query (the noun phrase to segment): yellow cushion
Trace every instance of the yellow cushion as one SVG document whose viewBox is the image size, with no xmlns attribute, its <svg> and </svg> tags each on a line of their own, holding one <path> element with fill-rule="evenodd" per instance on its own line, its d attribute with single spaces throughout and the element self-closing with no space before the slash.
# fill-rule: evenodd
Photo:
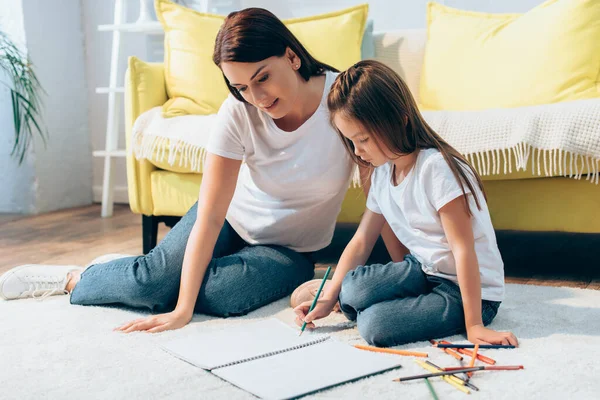
<svg viewBox="0 0 600 400">
<path fill-rule="evenodd" d="M 229 92 L 219 69 L 212 61 L 212 56 L 217 33 L 225 16 L 201 13 L 165 0 L 155 0 L 156 12 L 165 32 L 165 78 L 169 99 L 163 107 L 163 112 L 166 117 L 189 114 L 209 114 L 216 113 Z M 361 59 L 361 45 L 369 6 L 365 4 L 343 10 L 310 17 L 290 19 L 283 21 L 315 58 L 341 70 L 345 69 Z"/>
<path fill-rule="evenodd" d="M 429 2 L 427 12 L 427 42 L 420 86 L 420 97 L 423 108 L 433 110 L 461 110 L 526 106 L 589 98 L 600 97 L 600 2 L 596 0 L 579 1 L 567 0 L 548 0 L 524 14 L 492 14 L 459 10 Z"/>
</svg>

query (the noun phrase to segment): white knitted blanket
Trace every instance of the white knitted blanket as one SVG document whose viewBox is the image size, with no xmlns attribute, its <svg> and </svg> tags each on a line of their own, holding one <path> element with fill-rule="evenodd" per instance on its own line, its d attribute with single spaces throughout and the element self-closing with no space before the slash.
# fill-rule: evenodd
<svg viewBox="0 0 600 400">
<path fill-rule="evenodd" d="M 567 176 L 581 179 L 583 173 L 588 175 L 586 179 L 598 184 L 600 169 L 598 165 L 600 158 L 600 99 L 589 99 L 545 105 L 504 109 L 494 109 L 478 111 L 423 111 L 423 116 L 430 126 L 468 159 L 481 175 L 489 175 L 512 172 L 513 164 L 517 170 L 525 170 L 532 164 L 531 174 L 550 176 Z"/>
<path fill-rule="evenodd" d="M 531 165 L 531 174 L 549 176 L 567 176 L 579 179 L 584 175 L 592 182 L 598 184 L 600 177 L 600 99 L 590 99 L 546 105 L 505 109 L 496 109 L 477 111 L 423 111 L 423 116 L 430 126 L 468 159 L 481 175 L 491 175 L 503 173 L 511 173 L 513 169 L 526 171 Z M 185 116 L 166 119 L 161 116 L 161 108 L 157 107 L 144 113 L 137 119 L 133 129 L 133 152 L 138 159 L 146 159 L 157 162 L 164 162 L 168 150 L 168 164 L 173 165 L 179 157 L 179 166 L 189 167 L 191 172 L 201 172 L 205 157 L 205 147 L 215 120 L 215 115 L 203 116 Z"/>
<path fill-rule="evenodd" d="M 132 145 L 130 149 L 137 159 L 144 159 L 162 163 L 166 160 L 172 167 L 179 158 L 178 167 L 188 167 L 193 172 L 202 172 L 206 154 L 205 150 L 211 131 L 216 120 L 216 114 L 204 116 L 200 115 L 190 115 L 168 118 L 162 118 L 162 107 L 155 107 L 143 113 L 136 119 L 132 131 Z"/>
</svg>

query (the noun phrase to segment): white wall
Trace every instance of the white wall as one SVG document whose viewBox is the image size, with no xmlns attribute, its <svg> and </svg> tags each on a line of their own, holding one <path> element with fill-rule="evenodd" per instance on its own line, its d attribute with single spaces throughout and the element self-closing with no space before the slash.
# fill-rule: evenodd
<svg viewBox="0 0 600 400">
<path fill-rule="evenodd" d="M 106 95 L 95 94 L 94 86 L 107 86 L 109 74 L 111 35 L 105 32 L 98 32 L 96 26 L 100 24 L 112 23 L 113 13 L 111 1 L 82 0 L 86 47 L 86 67 L 88 75 L 88 95 L 91 142 L 94 149 L 102 149 L 104 145 L 106 124 Z M 209 11 L 224 14 L 237 9 L 254 6 L 269 9 L 281 18 L 300 17 L 330 11 L 363 3 L 367 0 L 208 0 Z M 415 28 L 422 28 L 426 27 L 425 14 L 427 0 L 369 0 L 370 12 L 369 18 L 374 20 L 375 31 Z M 452 7 L 487 12 L 524 12 L 541 3 L 543 0 L 448 0 L 440 2 Z M 131 34 L 122 37 L 124 53 L 121 61 L 122 69 L 119 81 L 122 82 L 122 74 L 125 69 L 127 55 L 136 55 L 148 61 L 155 61 L 161 57 L 162 45 L 162 38 L 154 39 Z M 123 160 L 115 162 L 116 168 L 114 176 L 116 188 L 115 200 L 126 202 L 126 169 Z M 103 159 L 94 159 L 93 167 L 94 201 L 100 201 L 103 167 Z M 130 0 L 128 7 L 129 21 L 135 21 L 139 12 L 137 0 Z M 193 8 L 199 8 L 203 0 L 183 0 L 185 4 Z M 124 138 L 121 134 L 121 146 L 124 146 Z"/>
<path fill-rule="evenodd" d="M 38 135 L 35 141 L 36 212 L 45 212 L 59 209 L 91 204 L 92 199 L 90 155 L 91 151 L 88 127 L 86 85 L 84 57 L 84 38 L 82 30 L 80 1 L 64 0 L 23 0 L 23 10 L 27 47 L 31 61 L 36 67 L 36 74 L 47 94 L 44 99 L 43 120 L 49 134 L 46 149 Z"/>
<path fill-rule="evenodd" d="M 35 181 L 34 177 L 35 169 L 31 150 L 20 166 L 16 159 L 10 155 L 14 142 L 14 128 L 10 90 L 1 84 L 0 92 L 0 212 L 25 213 L 35 212 Z M 0 0 L 0 27 L 22 51 L 26 52 L 25 41 L 25 32 L 21 0 Z M 2 75 L 1 78 L 2 82 L 8 82 Z"/>
<path fill-rule="evenodd" d="M 4 88 L 0 94 L 0 128 L 2 132 L 0 143 L 0 187 L 2 191 L 0 198 L 0 212 L 23 213 L 36 213 L 83 205 L 91 203 L 91 164 L 89 160 L 90 149 L 89 142 L 83 54 L 83 37 L 81 28 L 80 5 L 78 1 L 62 0 L 2 0 L 0 4 L 1 26 L 18 43 L 29 57 L 39 80 L 46 93 L 42 98 L 43 105 L 41 122 L 49 137 L 45 148 L 37 133 L 23 164 L 19 165 L 18 160 L 10 155 L 14 139 L 14 128 L 9 91 Z"/>
</svg>

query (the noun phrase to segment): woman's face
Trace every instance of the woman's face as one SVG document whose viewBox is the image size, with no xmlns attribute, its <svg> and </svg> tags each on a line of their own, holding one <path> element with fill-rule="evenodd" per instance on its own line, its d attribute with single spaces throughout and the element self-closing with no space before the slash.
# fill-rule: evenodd
<svg viewBox="0 0 600 400">
<path fill-rule="evenodd" d="M 294 53 L 288 53 L 281 57 L 274 56 L 255 63 L 229 62 L 222 62 L 221 68 L 231 85 L 236 88 L 242 97 L 249 103 L 269 114 L 274 119 L 278 119 L 287 115 L 293 108 L 297 100 L 301 76 L 296 72 L 300 66 L 300 61 Z"/>
</svg>

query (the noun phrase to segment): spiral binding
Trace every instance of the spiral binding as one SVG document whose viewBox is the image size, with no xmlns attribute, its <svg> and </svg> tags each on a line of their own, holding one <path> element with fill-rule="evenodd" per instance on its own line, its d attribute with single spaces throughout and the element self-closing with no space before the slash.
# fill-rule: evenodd
<svg viewBox="0 0 600 400">
<path fill-rule="evenodd" d="M 212 369 L 223 368 L 243 363 L 272 356 L 299 349 L 323 342 L 331 338 L 329 336 L 325 336 L 314 340 L 298 345 L 281 350 L 275 351 L 252 357 L 232 362 L 218 366 Z"/>
</svg>

